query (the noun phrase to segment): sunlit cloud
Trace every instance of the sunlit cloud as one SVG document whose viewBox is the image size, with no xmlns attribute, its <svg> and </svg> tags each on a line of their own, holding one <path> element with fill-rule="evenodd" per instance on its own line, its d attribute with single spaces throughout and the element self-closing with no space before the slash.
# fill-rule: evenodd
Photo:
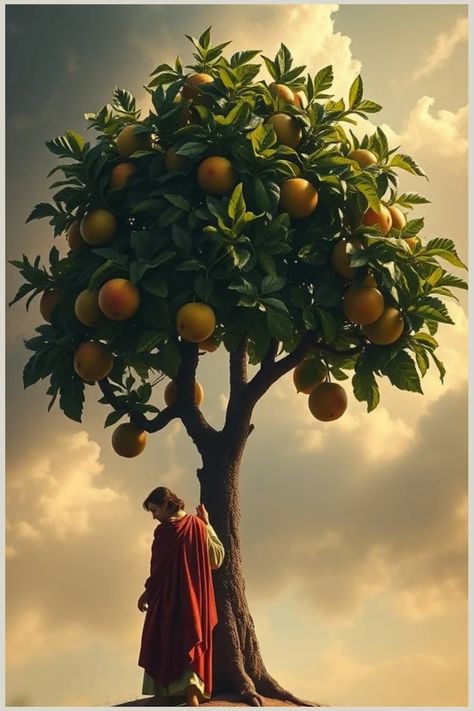
<svg viewBox="0 0 474 711">
<path fill-rule="evenodd" d="M 431 74 L 436 70 L 442 68 L 448 61 L 458 45 L 467 41 L 468 35 L 468 17 L 460 17 L 450 29 L 437 35 L 432 46 L 423 58 L 421 65 L 417 68 L 413 74 L 413 82 Z"/>
</svg>

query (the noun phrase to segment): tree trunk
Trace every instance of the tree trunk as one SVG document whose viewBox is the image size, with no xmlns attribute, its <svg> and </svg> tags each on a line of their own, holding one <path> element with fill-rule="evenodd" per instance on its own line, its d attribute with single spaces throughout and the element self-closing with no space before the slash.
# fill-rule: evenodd
<svg viewBox="0 0 474 711">
<path fill-rule="evenodd" d="M 201 486 L 201 501 L 209 512 L 210 520 L 225 548 L 225 558 L 221 567 L 213 573 L 219 623 L 214 631 L 214 693 L 237 692 L 246 703 L 255 706 L 263 705 L 262 696 L 292 702 L 303 707 L 316 705 L 300 699 L 281 687 L 267 672 L 261 656 L 254 625 L 246 599 L 239 534 L 240 518 L 239 474 L 245 441 L 236 442 L 221 439 L 218 446 L 213 448 L 213 452 L 203 455 L 203 466 L 197 473 Z"/>
</svg>

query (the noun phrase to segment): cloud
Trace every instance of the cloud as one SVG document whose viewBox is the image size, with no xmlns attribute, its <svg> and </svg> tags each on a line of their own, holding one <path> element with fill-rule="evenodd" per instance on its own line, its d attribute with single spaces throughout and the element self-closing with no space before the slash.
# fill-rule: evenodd
<svg viewBox="0 0 474 711">
<path fill-rule="evenodd" d="M 459 17 L 450 30 L 437 35 L 432 46 L 423 59 L 421 65 L 413 74 L 412 81 L 416 81 L 431 74 L 436 70 L 444 66 L 452 55 L 455 49 L 459 44 L 467 41 L 468 35 L 468 17 Z"/>
</svg>

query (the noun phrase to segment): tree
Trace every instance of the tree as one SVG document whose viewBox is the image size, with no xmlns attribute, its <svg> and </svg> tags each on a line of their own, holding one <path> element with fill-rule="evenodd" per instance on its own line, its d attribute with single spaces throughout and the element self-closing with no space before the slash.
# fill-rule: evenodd
<svg viewBox="0 0 474 711">
<path fill-rule="evenodd" d="M 302 703 L 271 678 L 264 665 L 246 599 L 239 540 L 239 471 L 256 404 L 278 379 L 295 368 L 295 385 L 308 394 L 311 412 L 322 421 L 342 416 L 348 399 L 340 383 L 351 378 L 353 395 L 372 411 L 379 403 L 378 379 L 385 377 L 398 389 L 422 393 L 421 380 L 433 360 L 442 380 L 446 371 L 436 355 L 438 323 L 453 324 L 442 298 L 453 296 L 451 288 L 468 288 L 466 283 L 440 266 L 439 258 L 463 269 L 451 239 L 419 237 L 424 228 L 423 217 L 407 218 L 409 211 L 429 201 L 417 193 L 399 193 L 398 168 L 426 178 L 416 160 L 390 146 L 381 128 L 359 140 L 348 126 L 380 110 L 379 104 L 364 98 L 361 76 L 351 84 L 348 101 L 332 99 L 332 66 L 304 76 L 305 66 L 294 67 L 289 49 L 282 44 L 274 60 L 262 57 L 273 82 L 259 80 L 258 50 L 235 52 L 228 61 L 223 54 L 228 42 L 212 47 L 209 28 L 193 42 L 195 65 L 159 64 L 147 87 L 154 109 L 143 119 L 130 92 L 115 87 L 112 104 L 84 116 L 97 135 L 94 146 L 72 130 L 46 144 L 51 153 L 68 162 L 55 166 L 48 177 L 60 170 L 64 178 L 53 183 L 53 203 L 38 203 L 26 221 L 48 217 L 56 237 L 66 232 L 70 250 L 64 258 L 53 245 L 46 268 L 39 257 L 12 261 L 25 280 L 11 304 L 28 295 L 27 306 L 41 293 L 43 323 L 25 346 L 33 352 L 24 369 L 24 388 L 48 377 L 49 411 L 57 399 L 66 416 L 80 423 L 86 382 L 99 384 L 102 404 L 113 408 L 104 421 L 106 427 L 128 417 L 114 432 L 114 449 L 125 457 L 139 455 L 148 436 L 179 417 L 203 460 L 198 473 L 202 499 L 226 548 L 225 565 L 214 574 L 219 620 L 215 635 L 215 691 L 236 689 L 249 704 L 260 705 L 262 695 Z M 211 427 L 200 410 L 196 374 L 200 359 L 218 346 L 229 352 L 229 399 L 222 430 Z M 165 378 L 175 381 L 166 408 L 151 402 L 154 387 Z M 257 368 L 251 378 L 246 370 L 249 363 Z"/>
</svg>

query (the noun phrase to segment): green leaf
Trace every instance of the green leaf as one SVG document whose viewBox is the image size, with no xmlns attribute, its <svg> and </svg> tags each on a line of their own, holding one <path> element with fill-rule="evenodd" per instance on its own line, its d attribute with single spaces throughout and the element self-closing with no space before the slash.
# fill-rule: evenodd
<svg viewBox="0 0 474 711">
<path fill-rule="evenodd" d="M 46 142 L 47 148 L 53 153 L 61 157 L 71 157 L 77 160 L 82 160 L 83 154 L 88 148 L 84 138 L 79 134 L 73 131 L 66 131 L 66 134 Z"/>
<path fill-rule="evenodd" d="M 352 84 L 349 91 L 349 108 L 353 108 L 357 106 L 361 100 L 363 95 L 363 84 L 362 79 L 360 75 L 358 75 Z"/>
<path fill-rule="evenodd" d="M 115 276 L 122 276 L 128 273 L 128 271 L 120 267 L 110 260 L 108 260 L 92 273 L 87 288 L 91 291 L 104 281 Z"/>
<path fill-rule="evenodd" d="M 157 296 L 164 298 L 168 295 L 168 288 L 166 283 L 164 279 L 155 274 L 151 274 L 149 273 L 141 279 L 140 286 L 148 292 Z"/>
<path fill-rule="evenodd" d="M 242 218 L 246 210 L 246 206 L 245 201 L 243 195 L 243 183 L 238 183 L 234 189 L 231 196 L 228 207 L 228 214 L 231 219 L 235 222 Z"/>
<path fill-rule="evenodd" d="M 415 339 L 415 340 L 431 350 L 438 347 L 438 343 L 436 339 L 431 335 L 425 332 L 419 331 L 421 332 L 416 333 L 411 336 L 411 339 Z"/>
<path fill-rule="evenodd" d="M 432 358 L 439 371 L 440 377 L 441 382 L 444 383 L 444 378 L 446 374 L 446 370 L 443 363 L 441 362 L 433 351 L 429 351 Z"/>
<path fill-rule="evenodd" d="M 137 231 L 131 233 L 130 238 L 130 245 L 137 258 L 147 260 L 152 259 L 155 253 L 155 240 L 153 234 L 147 230 Z"/>
<path fill-rule="evenodd" d="M 324 93 L 331 87 L 334 80 L 334 76 L 333 69 L 332 65 L 328 65 L 320 70 L 315 76 L 313 82 L 313 89 L 314 93 L 313 98 L 317 98 L 323 93 Z"/>
<path fill-rule="evenodd" d="M 106 428 L 114 424 L 115 424 L 127 414 L 124 410 L 123 412 L 114 411 L 110 413 L 109 413 L 106 419 L 104 424 L 104 428 Z"/>
<path fill-rule="evenodd" d="M 125 90 L 115 87 L 113 93 L 113 104 L 115 108 L 125 113 L 131 113 L 135 112 L 136 108 L 136 103 L 135 99 L 131 93 Z"/>
<path fill-rule="evenodd" d="M 136 347 L 136 352 L 140 353 L 145 351 L 150 352 L 159 342 L 163 340 L 164 336 L 162 331 L 154 330 L 148 330 L 141 334 Z"/>
<path fill-rule="evenodd" d="M 380 201 L 378 196 L 377 189 L 372 178 L 368 175 L 360 173 L 355 176 L 350 182 L 350 185 L 354 186 L 366 199 L 370 208 L 377 212 L 380 212 Z"/>
<path fill-rule="evenodd" d="M 422 250 L 420 257 L 433 256 L 438 256 L 452 264 L 452 265 L 460 268 L 467 269 L 467 267 L 460 259 L 457 254 L 454 243 L 452 240 L 445 238 L 436 238 L 429 241 Z"/>
<path fill-rule="evenodd" d="M 46 203 L 38 203 L 33 209 L 27 218 L 26 223 L 27 223 L 35 219 L 40 219 L 46 217 L 53 217 L 60 214 L 58 210 L 50 204 Z"/>
<path fill-rule="evenodd" d="M 427 204 L 431 201 L 416 193 L 403 193 L 397 197 L 394 204 L 410 209 L 412 205 L 423 204 Z"/>
<path fill-rule="evenodd" d="M 400 235 L 403 239 L 418 235 L 421 230 L 423 229 L 424 225 L 424 218 L 419 218 L 407 221 L 406 226 L 400 231 Z"/>
<path fill-rule="evenodd" d="M 413 313 L 425 319 L 454 325 L 452 318 L 451 318 L 445 305 L 441 300 L 434 297 L 427 296 L 419 300 L 414 306 L 410 306 L 408 310 L 409 314 Z"/>
<path fill-rule="evenodd" d="M 426 174 L 420 166 L 416 162 L 413 158 L 405 154 L 395 154 L 392 158 L 389 164 L 391 168 L 397 167 L 419 176 L 427 178 Z"/>
<path fill-rule="evenodd" d="M 419 369 L 423 378 L 426 373 L 429 367 L 429 359 L 426 350 L 420 345 L 416 341 L 412 343 L 412 347 L 414 351 L 417 365 Z"/>
<path fill-rule="evenodd" d="M 419 377 L 414 361 L 406 351 L 400 351 L 383 367 L 383 373 L 388 376 L 391 383 L 399 389 L 423 394 Z"/>
<path fill-rule="evenodd" d="M 280 290 L 286 285 L 286 281 L 283 277 L 267 275 L 263 278 L 261 286 L 261 294 L 263 295 L 275 292 Z"/>
<path fill-rule="evenodd" d="M 206 143 L 193 142 L 189 142 L 180 146 L 176 151 L 176 154 L 191 158 L 195 158 L 199 157 L 205 153 L 208 147 Z"/>
<path fill-rule="evenodd" d="M 84 394 L 85 384 L 79 377 L 74 374 L 72 376 L 69 372 L 65 372 L 63 378 L 62 376 L 59 390 L 60 394 L 60 399 L 59 403 L 61 408 L 66 416 L 76 422 L 81 422 L 84 399 Z"/>
<path fill-rule="evenodd" d="M 271 308 L 266 308 L 266 317 L 267 327 L 272 337 L 278 340 L 283 341 L 289 340 L 293 334 L 293 326 L 290 318 L 285 314 L 278 310 L 274 310 Z"/>
<path fill-rule="evenodd" d="M 336 321 L 332 314 L 325 310 L 318 308 L 317 313 L 320 319 L 323 332 L 325 340 L 329 343 L 333 342 L 337 334 L 337 326 Z"/>
<path fill-rule="evenodd" d="M 189 212 L 191 209 L 191 205 L 188 200 L 180 195 L 165 194 L 163 197 L 174 206 Z"/>
<path fill-rule="evenodd" d="M 203 32 L 199 39 L 199 43 L 204 49 L 208 49 L 209 48 L 210 40 L 210 34 L 211 26 L 210 26 Z"/>
<path fill-rule="evenodd" d="M 381 105 L 373 101 L 369 100 L 363 100 L 358 104 L 357 109 L 358 109 L 357 113 L 363 112 L 366 113 L 374 113 L 378 112 L 382 109 Z"/>
<path fill-rule="evenodd" d="M 356 369 L 352 381 L 354 395 L 356 399 L 362 402 L 367 402 L 367 413 L 372 411 L 379 405 L 380 397 L 379 389 L 374 374 L 367 368 L 358 368 L 356 363 Z"/>
</svg>

